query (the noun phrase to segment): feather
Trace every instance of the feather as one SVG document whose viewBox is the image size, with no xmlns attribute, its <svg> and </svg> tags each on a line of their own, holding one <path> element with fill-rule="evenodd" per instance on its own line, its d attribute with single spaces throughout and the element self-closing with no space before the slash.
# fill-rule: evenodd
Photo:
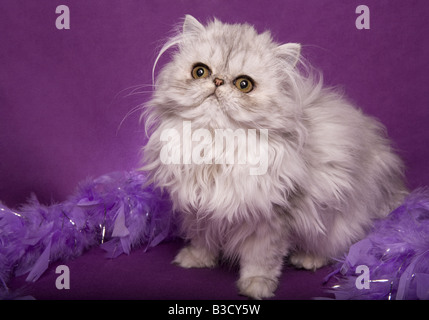
<svg viewBox="0 0 429 320">
<path fill-rule="evenodd" d="M 48 268 L 51 250 L 51 242 L 50 240 L 48 244 L 34 265 L 31 271 L 28 275 L 26 279 L 26 281 L 31 282 L 35 282 L 45 271 Z"/>
<path fill-rule="evenodd" d="M 124 206 L 125 205 L 121 204 L 118 210 L 116 219 L 115 220 L 114 226 L 112 234 L 112 237 L 125 237 L 129 235 L 130 233 L 126 226 L 125 225 L 125 219 Z"/>
</svg>

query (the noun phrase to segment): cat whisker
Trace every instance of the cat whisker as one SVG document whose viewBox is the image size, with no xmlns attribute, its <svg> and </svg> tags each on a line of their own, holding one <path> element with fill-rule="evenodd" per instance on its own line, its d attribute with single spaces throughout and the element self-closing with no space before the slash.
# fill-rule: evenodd
<svg viewBox="0 0 429 320">
<path fill-rule="evenodd" d="M 139 84 L 141 85 L 136 85 L 125 88 L 120 91 L 115 95 L 114 99 L 116 99 L 120 97 L 126 97 L 130 95 L 131 93 L 135 92 L 140 89 L 148 87 L 153 87 L 154 89 L 154 86 L 150 84 Z M 129 91 L 131 92 L 127 94 L 125 93 Z"/>
<path fill-rule="evenodd" d="M 141 104 L 134 107 L 129 111 L 127 113 L 123 118 L 119 124 L 117 129 L 116 131 L 116 135 L 118 135 L 118 133 L 122 125 L 127 118 L 136 112 L 144 109 L 144 106 L 145 105 Z"/>
</svg>

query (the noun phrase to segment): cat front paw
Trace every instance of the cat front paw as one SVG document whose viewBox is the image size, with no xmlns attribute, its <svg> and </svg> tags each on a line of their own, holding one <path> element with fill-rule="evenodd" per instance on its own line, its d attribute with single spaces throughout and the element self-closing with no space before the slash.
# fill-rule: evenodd
<svg viewBox="0 0 429 320">
<path fill-rule="evenodd" d="M 184 268 L 212 268 L 216 266 L 217 260 L 216 256 L 211 253 L 203 248 L 197 248 L 191 245 L 190 246 L 184 247 L 176 256 L 172 263 L 180 266 Z"/>
<path fill-rule="evenodd" d="M 314 271 L 319 268 L 322 267 L 328 263 L 328 261 L 326 258 L 311 254 L 299 252 L 295 252 L 290 258 L 290 262 L 296 267 Z"/>
<path fill-rule="evenodd" d="M 254 299 L 260 300 L 260 299 L 273 297 L 279 281 L 261 276 L 255 276 L 251 277 L 239 279 L 237 284 L 239 289 L 240 294 Z"/>
</svg>

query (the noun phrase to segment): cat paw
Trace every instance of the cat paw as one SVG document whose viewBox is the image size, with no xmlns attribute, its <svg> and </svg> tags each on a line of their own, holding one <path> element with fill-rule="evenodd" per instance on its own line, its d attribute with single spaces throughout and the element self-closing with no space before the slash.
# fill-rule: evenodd
<svg viewBox="0 0 429 320">
<path fill-rule="evenodd" d="M 215 256 L 206 250 L 202 248 L 198 248 L 191 246 L 187 246 L 182 249 L 176 256 L 172 263 L 180 266 L 184 268 L 206 268 L 204 267 L 212 268 L 216 266 L 217 262 L 216 256 Z"/>
<path fill-rule="evenodd" d="M 237 284 L 239 289 L 240 294 L 251 298 L 259 300 L 265 298 L 269 298 L 274 296 L 274 292 L 277 287 L 278 281 L 264 277 L 258 276 L 253 276 L 255 277 L 250 277 L 242 279 L 239 279 Z"/>
<path fill-rule="evenodd" d="M 314 271 L 319 268 L 322 267 L 328 263 L 327 259 L 323 257 L 316 256 L 316 255 L 299 252 L 293 254 L 290 258 L 290 262 L 296 267 Z"/>
</svg>

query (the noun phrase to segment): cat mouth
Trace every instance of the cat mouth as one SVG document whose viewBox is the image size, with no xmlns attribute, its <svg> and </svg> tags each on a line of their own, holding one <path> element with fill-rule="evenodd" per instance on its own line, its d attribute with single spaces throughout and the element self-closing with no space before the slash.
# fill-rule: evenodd
<svg viewBox="0 0 429 320">
<path fill-rule="evenodd" d="M 198 107 L 204 104 L 209 104 L 211 109 L 213 108 L 218 109 L 224 112 L 225 112 L 225 107 L 224 103 L 225 101 L 222 96 L 223 95 L 218 95 L 220 94 L 216 92 L 218 90 L 212 90 L 201 96 L 200 97 L 199 99 L 195 101 L 193 105 L 194 107 Z"/>
<path fill-rule="evenodd" d="M 218 94 L 217 95 L 217 91 L 215 88 L 215 90 L 207 95 L 204 99 L 205 100 L 207 100 L 213 98 L 220 104 L 221 100 L 220 102 L 220 98 Z"/>
<path fill-rule="evenodd" d="M 216 92 L 214 92 L 210 94 L 203 99 L 206 100 L 207 100 L 211 98 L 212 97 L 218 101 L 219 103 L 219 99 L 218 96 L 214 93 Z"/>
</svg>

